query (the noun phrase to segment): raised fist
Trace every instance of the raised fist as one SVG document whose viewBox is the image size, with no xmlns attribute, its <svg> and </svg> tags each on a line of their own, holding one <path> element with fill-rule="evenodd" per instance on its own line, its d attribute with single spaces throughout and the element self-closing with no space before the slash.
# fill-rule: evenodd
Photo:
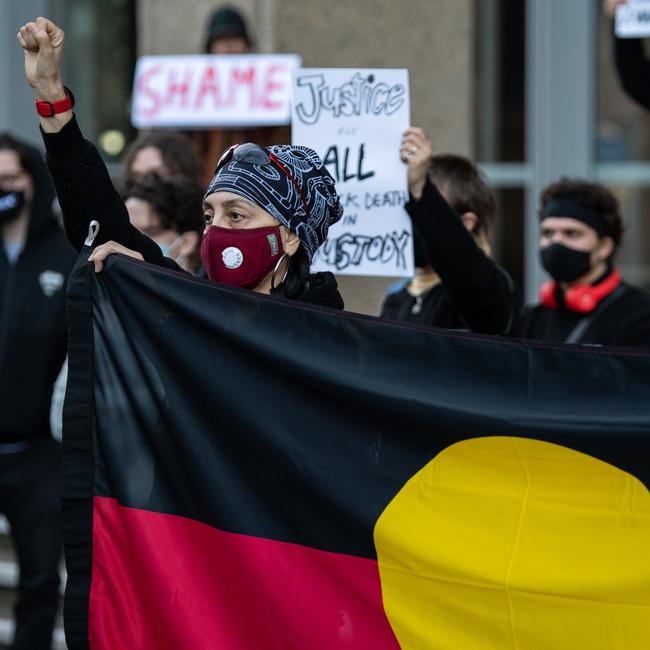
<svg viewBox="0 0 650 650">
<path fill-rule="evenodd" d="M 40 16 L 35 22 L 30 22 L 21 27 L 17 35 L 17 39 L 24 50 L 25 56 L 25 72 L 27 81 L 34 91 L 37 98 L 49 101 L 54 101 L 64 97 L 59 63 L 62 54 L 64 38 L 64 32 L 51 21 Z"/>
</svg>

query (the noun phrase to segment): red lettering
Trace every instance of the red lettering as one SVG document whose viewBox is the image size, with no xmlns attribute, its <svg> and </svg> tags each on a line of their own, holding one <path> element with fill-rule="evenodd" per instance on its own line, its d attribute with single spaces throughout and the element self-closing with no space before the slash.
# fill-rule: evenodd
<svg viewBox="0 0 650 650">
<path fill-rule="evenodd" d="M 151 103 L 149 107 L 143 106 L 139 106 L 139 112 L 146 117 L 151 117 L 155 115 L 162 105 L 162 101 L 160 97 L 149 84 L 152 79 L 160 70 L 160 66 L 157 65 L 145 70 L 138 78 L 137 85 L 138 95 L 149 99 Z"/>
<path fill-rule="evenodd" d="M 253 65 L 243 69 L 235 67 L 231 68 L 228 98 L 227 104 L 231 106 L 236 102 L 238 91 L 242 88 L 246 89 L 248 94 L 248 102 L 250 106 L 255 106 L 255 85 L 256 69 Z"/>
<path fill-rule="evenodd" d="M 188 68 L 184 70 L 182 77 L 182 81 L 176 81 L 179 71 L 173 68 L 169 71 L 167 83 L 167 91 L 165 100 L 165 104 L 173 104 L 179 98 L 181 107 L 187 107 L 188 103 L 192 76 L 192 69 Z"/>
<path fill-rule="evenodd" d="M 286 73 L 287 65 L 271 65 L 266 69 L 263 90 L 263 103 L 264 108 L 271 110 L 283 108 L 282 102 L 274 101 L 272 100 L 271 96 L 274 92 L 282 90 L 285 88 L 285 84 L 274 80 L 274 75 L 278 73 Z"/>
<path fill-rule="evenodd" d="M 221 103 L 220 90 L 215 69 L 212 65 L 208 65 L 205 70 L 202 77 L 195 102 L 195 108 L 200 108 L 202 105 L 204 100 L 207 95 L 212 95 L 214 103 L 218 107 Z"/>
</svg>

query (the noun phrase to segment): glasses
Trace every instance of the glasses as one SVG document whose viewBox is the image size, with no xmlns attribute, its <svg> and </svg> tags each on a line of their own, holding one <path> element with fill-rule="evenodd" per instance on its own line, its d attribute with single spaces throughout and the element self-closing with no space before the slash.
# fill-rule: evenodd
<svg viewBox="0 0 650 650">
<path fill-rule="evenodd" d="M 232 160 L 245 163 L 257 165 L 269 165 L 274 164 L 278 167 L 294 186 L 300 197 L 307 217 L 309 213 L 306 200 L 301 188 L 293 175 L 289 170 L 277 157 L 274 153 L 254 143 L 234 144 L 224 152 L 217 163 L 215 170 L 215 175 L 228 163 Z"/>
<path fill-rule="evenodd" d="M 25 172 L 21 170 L 16 172 L 10 173 L 0 174 L 0 185 L 12 185 L 19 181 L 23 176 Z"/>
</svg>

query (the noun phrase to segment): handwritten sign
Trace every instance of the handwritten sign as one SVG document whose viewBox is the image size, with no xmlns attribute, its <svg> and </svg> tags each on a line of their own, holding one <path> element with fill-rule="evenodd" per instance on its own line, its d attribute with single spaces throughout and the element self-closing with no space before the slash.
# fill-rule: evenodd
<svg viewBox="0 0 650 650">
<path fill-rule="evenodd" d="M 650 36 L 650 1 L 644 0 L 628 0 L 627 4 L 619 5 L 616 10 L 615 32 L 617 37 L 622 38 L 629 38 L 646 37 Z"/>
<path fill-rule="evenodd" d="M 151 127 L 228 127 L 261 126 L 288 124 L 291 117 L 290 102 L 293 70 L 300 66 L 300 58 L 296 55 L 190 55 L 186 56 L 144 56 L 138 60 L 135 73 L 131 122 L 136 128 Z"/>
<path fill-rule="evenodd" d="M 293 81 L 292 132 L 293 143 L 309 146 L 317 151 L 335 180 L 344 209 L 344 217 L 329 231 L 329 238 L 317 252 L 313 264 L 314 270 L 329 270 L 337 274 L 386 276 L 409 276 L 413 271 L 412 234 L 410 220 L 404 209 L 408 196 L 405 165 L 398 158 L 402 134 L 410 122 L 408 71 L 404 70 L 376 69 L 300 69 L 295 72 Z"/>
</svg>

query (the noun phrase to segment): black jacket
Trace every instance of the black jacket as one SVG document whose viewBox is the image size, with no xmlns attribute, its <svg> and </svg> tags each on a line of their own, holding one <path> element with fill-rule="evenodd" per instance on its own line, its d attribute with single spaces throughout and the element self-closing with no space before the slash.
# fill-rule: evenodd
<svg viewBox="0 0 650 650">
<path fill-rule="evenodd" d="M 49 415 L 53 385 L 66 355 L 65 282 L 76 258 L 74 251 L 67 241 L 52 212 L 54 192 L 44 161 L 37 150 L 30 148 L 33 170 L 34 198 L 31 209 L 28 233 L 24 248 L 14 265 L 10 264 L 1 245 L 0 252 L 0 444 L 50 436 Z"/>
<path fill-rule="evenodd" d="M 408 282 L 390 291 L 384 298 L 381 309 L 381 317 L 391 320 L 406 322 L 446 329 L 465 330 L 471 330 L 469 325 L 454 305 L 447 291 L 442 283 L 437 285 L 417 296 L 413 296 L 407 289 Z"/>
<path fill-rule="evenodd" d="M 77 250 L 81 249 L 87 236 L 90 222 L 96 219 L 100 224 L 100 230 L 94 242 L 95 246 L 112 240 L 141 253 L 145 261 L 177 271 L 183 271 L 173 260 L 164 256 L 156 243 L 131 225 L 126 207 L 111 181 L 104 163 L 95 146 L 83 137 L 75 118 L 58 133 L 51 134 L 41 131 L 47 152 L 47 161 L 63 213 L 65 230 L 69 240 Z M 311 275 L 309 284 L 297 300 L 318 305 L 342 309 L 343 303 L 334 277 L 330 272 Z"/>
<path fill-rule="evenodd" d="M 417 201 L 410 201 L 406 208 L 413 222 L 414 228 L 424 242 L 428 259 L 442 282 L 418 298 L 411 296 L 405 287 L 385 298 L 381 312 L 382 317 L 444 328 L 467 329 L 475 332 L 491 334 L 509 334 L 519 311 L 520 301 L 512 280 L 506 271 L 480 249 L 459 218 L 431 182 L 427 181 L 421 198 Z"/>
<path fill-rule="evenodd" d="M 415 228 L 424 240 L 431 263 L 443 282 L 418 298 L 413 297 L 403 288 L 385 299 L 382 311 L 384 317 L 444 328 L 469 329 L 475 332 L 507 335 L 522 338 L 597 345 L 650 347 L 650 293 L 626 284 L 602 302 L 591 314 L 584 315 L 571 311 L 563 305 L 560 295 L 560 307 L 554 310 L 539 304 L 520 311 L 511 278 L 498 265 L 481 251 L 458 217 L 433 185 L 427 181 L 421 200 L 407 206 Z"/>
<path fill-rule="evenodd" d="M 569 310 L 561 304 L 556 310 L 540 305 L 526 308 L 514 329 L 514 335 L 522 338 L 586 344 L 626 347 L 650 347 L 650 294 L 633 286 L 622 284 L 617 290 L 604 299 L 591 314 L 580 314 Z"/>
</svg>

